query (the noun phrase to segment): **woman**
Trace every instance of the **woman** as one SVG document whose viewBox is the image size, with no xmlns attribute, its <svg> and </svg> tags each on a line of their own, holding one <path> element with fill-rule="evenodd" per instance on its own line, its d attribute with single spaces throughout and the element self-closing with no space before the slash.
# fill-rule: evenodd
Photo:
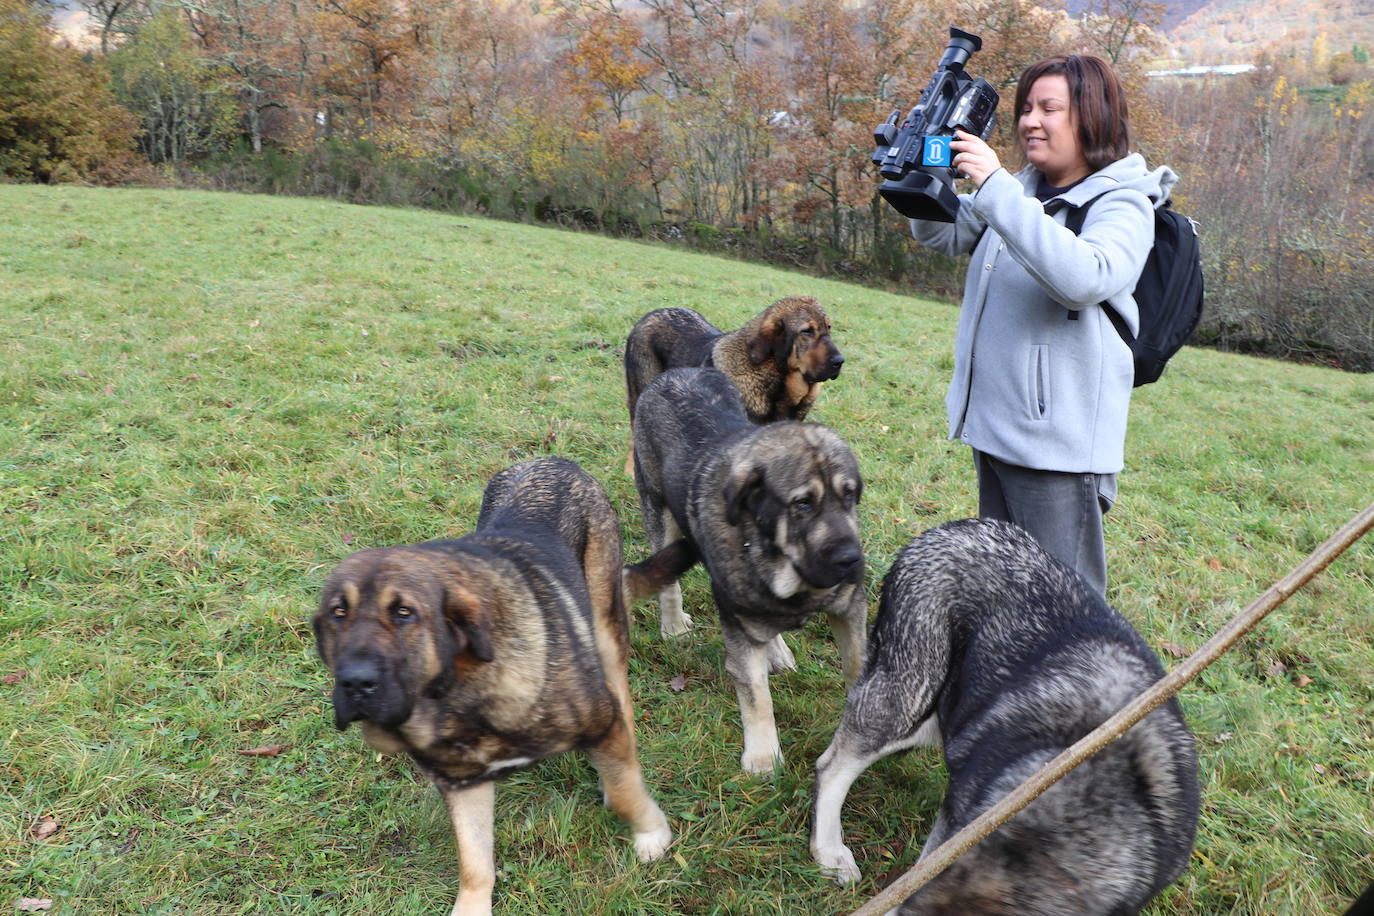
<svg viewBox="0 0 1374 916">
<path fill-rule="evenodd" d="M 1111 323 L 1106 306 L 1117 312 L 1134 334 L 1138 314 L 1131 294 L 1153 242 L 1153 207 L 1163 205 L 1178 177 L 1166 166 L 1149 171 L 1142 156 L 1131 152 L 1124 87 L 1106 62 L 1089 55 L 1066 55 L 1043 60 L 1024 71 L 1016 90 L 1017 136 L 1027 165 L 1015 175 L 1003 169 L 995 151 L 975 135 L 956 133 L 953 166 L 972 182 L 975 193 L 962 195 L 955 223 L 912 220 L 913 236 L 922 243 L 950 254 L 972 252 L 956 339 L 954 375 L 946 398 L 951 436 L 971 445 L 979 479 L 979 515 L 1011 521 L 1029 530 L 1051 554 L 1083 574 L 1093 586 L 1105 593 L 1107 572 L 1102 519 L 1116 498 L 1133 376 L 1132 352 Z M 1070 208 L 1093 202 L 1078 236 L 1063 225 Z"/>
</svg>

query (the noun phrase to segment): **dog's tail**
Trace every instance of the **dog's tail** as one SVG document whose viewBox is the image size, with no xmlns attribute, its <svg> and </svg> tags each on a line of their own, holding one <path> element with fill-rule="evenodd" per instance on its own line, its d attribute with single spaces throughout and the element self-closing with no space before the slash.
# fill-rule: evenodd
<svg viewBox="0 0 1374 916">
<path fill-rule="evenodd" d="M 681 539 L 666 546 L 647 559 L 639 563 L 625 566 L 622 572 L 622 587 L 626 605 L 630 606 L 655 594 L 665 587 L 675 582 L 699 560 L 696 551 L 686 539 Z"/>
</svg>

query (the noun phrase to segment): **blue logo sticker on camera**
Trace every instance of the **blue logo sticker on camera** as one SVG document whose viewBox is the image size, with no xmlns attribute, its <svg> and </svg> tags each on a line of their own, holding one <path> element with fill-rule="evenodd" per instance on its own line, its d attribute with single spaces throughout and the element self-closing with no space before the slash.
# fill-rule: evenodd
<svg viewBox="0 0 1374 916">
<path fill-rule="evenodd" d="M 952 162 L 952 153 L 950 147 L 952 138 L 943 136 L 925 136 L 923 140 L 921 166 L 950 167 Z"/>
</svg>

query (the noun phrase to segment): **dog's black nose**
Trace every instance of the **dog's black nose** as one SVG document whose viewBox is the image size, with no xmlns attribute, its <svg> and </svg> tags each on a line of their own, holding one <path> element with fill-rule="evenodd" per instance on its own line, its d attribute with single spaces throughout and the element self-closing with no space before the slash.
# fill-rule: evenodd
<svg viewBox="0 0 1374 916">
<path fill-rule="evenodd" d="M 833 378 L 838 376 L 845 359 L 842 354 L 836 353 L 829 361 L 828 366 Z"/>
<path fill-rule="evenodd" d="M 837 550 L 831 557 L 831 563 L 842 581 L 849 579 L 861 569 L 863 561 L 862 551 L 858 545 L 848 545 Z"/>
<path fill-rule="evenodd" d="M 356 699 L 368 696 L 375 692 L 381 681 L 381 671 L 376 662 L 369 659 L 351 660 L 340 666 L 336 675 L 337 684 L 351 697 Z"/>
</svg>

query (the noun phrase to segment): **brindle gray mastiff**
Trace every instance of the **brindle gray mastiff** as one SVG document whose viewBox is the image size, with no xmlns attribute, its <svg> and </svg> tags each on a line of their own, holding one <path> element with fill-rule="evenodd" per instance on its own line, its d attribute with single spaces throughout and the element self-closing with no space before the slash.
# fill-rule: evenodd
<svg viewBox="0 0 1374 916">
<path fill-rule="evenodd" d="M 493 842 L 494 780 L 554 754 L 581 747 L 598 769 L 606 803 L 631 825 L 638 857 L 646 862 L 663 854 L 672 837 L 665 817 L 645 789 L 637 757 L 628 682 L 628 627 L 621 587 L 622 554 L 617 517 L 598 483 L 570 461 L 550 457 L 519 464 L 494 476 L 485 493 L 475 533 L 459 539 L 357 551 L 329 575 L 313 623 L 320 655 L 334 676 L 333 705 L 338 729 L 360 720 L 365 740 L 379 751 L 409 754 L 444 796 L 454 828 L 461 877 L 453 916 L 490 913 L 494 881 Z"/>
<path fill-rule="evenodd" d="M 864 566 L 856 513 L 862 485 L 855 457 L 840 437 L 820 424 L 785 422 L 756 426 L 749 420 L 737 388 L 716 369 L 671 369 L 652 380 L 636 405 L 634 471 L 647 532 L 656 556 L 630 571 L 641 573 L 667 555 L 686 548 L 705 564 L 720 617 L 728 670 L 734 680 L 744 728 L 743 768 L 749 772 L 770 773 L 781 756 L 768 684 L 768 672 L 796 666 L 779 634 L 799 627 L 818 612 L 828 616 L 841 655 L 846 683 L 853 683 L 862 663 L 866 631 L 866 601 L 863 586 Z M 663 635 L 678 635 L 691 627 L 675 577 L 660 577 L 660 624 Z"/>
<path fill-rule="evenodd" d="M 648 313 L 637 322 L 627 340 L 624 360 L 628 407 L 633 427 L 637 398 L 655 377 L 670 368 L 713 367 L 722 371 L 739 389 L 747 415 L 755 423 L 805 419 L 823 384 L 838 377 L 845 359 L 832 340 L 829 317 L 814 297 L 798 296 L 777 300 L 736 331 L 721 332 L 696 311 L 684 308 L 664 308 Z M 626 462 L 626 473 L 633 473 L 633 455 Z"/>
<path fill-rule="evenodd" d="M 922 855 L 933 850 L 1164 675 L 1161 664 L 1139 634 L 1075 571 L 1053 559 L 1022 528 L 995 520 L 965 520 L 927 531 L 901 552 L 886 577 L 864 673 L 850 692 L 835 738 L 818 761 L 811 848 L 818 864 L 843 883 L 857 879 L 859 870 L 841 835 L 840 810 L 854 779 L 880 758 L 922 744 L 942 745 L 949 776 L 947 791 Z M 944 914 L 1041 916 L 1133 914 L 1180 876 L 1189 861 L 1199 813 L 1199 786 L 1195 745 L 1176 701 L 1170 699 L 1097 755 L 1087 760 L 907 900 L 897 911 L 905 916 Z"/>
</svg>

